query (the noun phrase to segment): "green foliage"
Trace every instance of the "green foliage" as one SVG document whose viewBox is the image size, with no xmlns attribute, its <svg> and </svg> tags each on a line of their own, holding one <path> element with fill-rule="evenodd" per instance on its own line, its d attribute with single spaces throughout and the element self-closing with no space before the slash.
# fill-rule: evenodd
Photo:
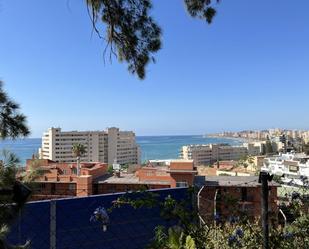
<svg viewBox="0 0 309 249">
<path fill-rule="evenodd" d="M 245 155 L 247 156 L 243 156 L 240 160 L 239 159 L 236 165 L 236 167 L 240 167 L 240 166 L 245 168 L 246 170 L 248 167 L 248 166 L 253 164 L 254 162 L 254 160 L 252 156 L 248 155 Z"/>
<path fill-rule="evenodd" d="M 19 160 L 14 153 L 12 153 L 7 150 L 4 150 L 0 151 L 0 188 L 6 188 L 14 185 L 14 184 L 16 180 L 17 169 L 17 165 L 20 161 Z"/>
<path fill-rule="evenodd" d="M 185 248 L 188 249 L 195 249 L 196 247 L 195 243 L 192 237 L 190 235 L 186 237 L 186 241 Z"/>
<path fill-rule="evenodd" d="M 305 143 L 307 144 L 303 144 L 302 147 L 302 151 L 307 155 L 309 155 L 309 143 Z"/>
<path fill-rule="evenodd" d="M 281 176 L 275 175 L 273 175 L 273 181 L 274 181 L 280 184 L 281 182 L 282 184 Z"/>
<path fill-rule="evenodd" d="M 112 165 L 108 165 L 108 167 L 107 171 L 109 174 L 113 174 L 114 170 L 113 171 L 113 166 Z"/>
<path fill-rule="evenodd" d="M 32 187 L 37 184 L 35 181 L 36 180 L 41 176 L 44 174 L 44 170 L 41 168 L 40 161 L 38 158 L 35 158 L 28 164 L 27 171 L 23 170 L 19 170 L 18 175 L 19 176 L 15 176 L 15 178 L 17 177 L 21 182 L 25 184 L 29 187 Z M 8 152 L 14 156 L 16 155 L 10 152 Z M 16 162 L 19 162 L 19 159 L 17 159 L 18 161 Z M 16 164 L 14 166 L 16 169 Z"/>
<path fill-rule="evenodd" d="M 0 81 L 0 138 L 4 139 L 7 138 L 16 138 L 22 136 L 26 136 L 30 133 L 28 128 L 26 124 L 26 118 L 23 114 L 19 113 L 19 109 L 20 109 L 19 105 L 10 99 L 7 94 L 3 89 L 3 83 L 4 82 Z"/>
<path fill-rule="evenodd" d="M 230 176 L 230 174 L 224 173 L 220 173 L 219 176 Z"/>
<path fill-rule="evenodd" d="M 153 18 L 148 14 L 152 6 L 150 0 L 121 0 L 117 1 L 111 0 L 86 0 L 91 9 L 91 14 L 94 26 L 99 19 L 102 22 L 106 25 L 106 32 L 105 39 L 107 43 L 107 46 L 110 46 L 110 57 L 113 55 L 117 56 L 120 61 L 126 61 L 128 64 L 128 71 L 134 74 L 137 74 L 140 79 L 145 78 L 145 68 L 149 61 L 154 60 L 153 53 L 157 52 L 161 47 L 161 28 L 154 22 Z"/>
<path fill-rule="evenodd" d="M 125 165 L 121 165 L 121 170 L 124 171 L 128 170 L 129 166 L 129 164 L 123 164 Z"/>
<path fill-rule="evenodd" d="M 198 17 L 196 18 L 204 19 L 210 24 L 216 14 L 216 10 L 214 8 L 212 3 L 214 2 L 218 3 L 220 1 L 218 0 L 214 1 L 208 0 L 185 0 L 185 2 L 187 9 L 188 13 L 193 17 Z"/>
<path fill-rule="evenodd" d="M 73 154 L 77 157 L 79 157 L 83 155 L 83 153 L 84 155 L 86 151 L 86 147 L 82 144 L 78 143 L 74 143 L 76 144 L 73 144 L 72 149 Z"/>
<path fill-rule="evenodd" d="M 0 138 L 5 139 L 9 137 L 14 139 L 21 136 L 26 136 L 30 133 L 28 128 L 26 124 L 26 117 L 18 111 L 20 108 L 18 104 L 11 100 L 3 89 L 3 83 L 4 82 L 0 81 Z M 0 199 L 0 203 L 1 207 L 0 212 L 0 248 L 7 249 L 29 248 L 29 241 L 23 246 L 12 246 L 7 244 L 6 239 L 7 234 L 9 231 L 9 221 L 13 220 L 16 216 L 17 212 L 21 209 L 21 206 L 17 205 L 13 207 L 7 204 L 13 203 L 12 198 L 14 197 L 10 194 L 1 194 Z M 0 190 L 8 189 L 8 190 L 12 189 L 16 181 L 16 175 L 18 171 L 17 166 L 20 162 L 16 155 L 7 151 L 2 151 L 0 154 Z"/>
<path fill-rule="evenodd" d="M 272 154 L 273 152 L 272 144 L 268 136 L 267 137 L 265 147 L 265 153 L 268 154 Z"/>
<path fill-rule="evenodd" d="M 155 233 L 155 239 L 151 242 L 147 248 L 150 249 L 196 249 L 196 247 L 194 239 L 189 235 L 185 235 L 185 234 L 182 229 L 178 226 L 176 226 L 169 228 L 167 234 L 165 228 L 161 226 L 160 226 L 156 228 Z"/>
<path fill-rule="evenodd" d="M 89 14 L 91 18 L 94 30 L 98 36 L 106 41 L 106 46 L 104 50 L 104 56 L 106 56 L 106 52 L 109 47 L 109 59 L 111 60 L 113 56 L 117 57 L 121 62 L 124 61 L 128 63 L 128 69 L 132 74 L 136 74 L 140 79 L 145 79 L 145 68 L 150 61 L 155 62 L 154 54 L 161 49 L 161 29 L 149 14 L 152 7 L 152 0 L 86 0 Z M 212 2 L 219 2 L 208 0 L 185 0 L 185 4 L 189 14 L 193 17 L 206 20 L 209 23 L 211 23 L 216 13 Z M 101 28 L 106 29 L 103 36 Z"/>
<path fill-rule="evenodd" d="M 131 198 L 126 194 L 127 198 L 120 198 L 118 204 L 120 205 L 130 205 L 136 208 L 151 207 L 159 206 L 161 211 L 161 217 L 168 220 L 172 219 L 178 221 L 178 225 L 168 228 L 161 226 L 156 227 L 154 236 L 147 249 L 213 249 L 217 248 L 224 249 L 238 248 L 251 249 L 261 249 L 263 241 L 261 224 L 258 220 L 254 221 L 248 219 L 244 216 L 237 223 L 233 222 L 202 224 L 198 220 L 198 213 L 193 211 L 189 204 L 192 198 L 178 202 L 169 195 L 161 202 L 156 201 L 158 197 L 146 192 L 139 198 Z M 296 219 L 285 227 L 279 226 L 270 226 L 270 248 L 277 249 L 304 248 L 309 248 L 309 217 L 308 212 L 304 212 L 304 206 L 309 204 L 295 199 L 288 208 L 292 210 Z M 221 197 L 227 202 L 230 209 L 237 209 L 235 199 L 226 195 Z M 191 192 L 188 197 L 193 193 Z"/>
<path fill-rule="evenodd" d="M 140 190 L 142 191 L 133 192 L 129 192 L 125 194 L 120 197 L 114 202 L 113 201 L 113 205 L 109 210 L 111 213 L 114 209 L 119 208 L 125 205 L 129 205 L 135 209 L 144 207 L 147 208 L 152 208 L 158 205 L 157 199 L 158 195 L 152 192 L 144 191 L 146 190 Z"/>
<path fill-rule="evenodd" d="M 9 249 L 24 249 L 29 248 L 30 244 L 28 240 L 23 246 L 14 246 L 8 245 L 6 241 L 6 237 L 9 231 L 9 226 L 16 217 L 22 208 L 24 203 L 17 203 L 14 205 L 10 205 L 14 202 L 13 193 L 11 194 L 0 194 L 0 206 L 1 204 L 0 213 L 0 248 Z M 18 167 L 19 160 L 16 155 L 8 151 L 4 150 L 0 152 L 0 190 L 13 190 L 17 180 L 23 181 L 26 180 L 28 184 L 32 178 L 33 180 L 34 174 L 30 177 L 25 173 L 21 175 L 20 169 Z"/>
<path fill-rule="evenodd" d="M 23 245 L 16 246 L 8 245 L 6 242 L 6 237 L 9 232 L 9 228 L 5 225 L 0 227 L 0 248 L 3 249 L 30 249 L 30 241 L 28 241 Z"/>
<path fill-rule="evenodd" d="M 191 228 L 187 230 L 179 226 L 169 228 L 167 233 L 164 227 L 155 230 L 155 235 L 153 241 L 149 244 L 148 249 L 155 249 L 194 248 L 201 249 L 213 249 L 218 248 L 222 249 L 239 248 L 261 249 L 263 241 L 261 225 L 257 222 L 245 222 L 247 223 L 235 224 L 226 223 L 215 226 L 217 225 L 202 226 L 192 224 Z M 309 215 L 302 215 L 290 225 L 284 228 L 279 226 L 270 228 L 270 248 L 277 249 L 304 248 L 309 248 Z"/>
</svg>

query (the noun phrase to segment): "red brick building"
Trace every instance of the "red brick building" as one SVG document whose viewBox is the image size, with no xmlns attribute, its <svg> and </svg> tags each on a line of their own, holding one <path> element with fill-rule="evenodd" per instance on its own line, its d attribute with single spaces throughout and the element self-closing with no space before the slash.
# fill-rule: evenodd
<svg viewBox="0 0 309 249">
<path fill-rule="evenodd" d="M 194 166 L 193 160 L 172 160 L 168 166 L 157 166 L 155 167 L 150 164 L 147 166 L 141 168 L 134 173 L 136 174 L 130 174 L 122 173 L 118 176 L 116 175 L 112 176 L 106 175 L 98 178 L 95 182 L 95 194 L 99 194 L 121 192 L 143 189 L 153 189 L 166 188 L 183 187 L 192 186 L 194 182 L 194 178 L 197 172 Z"/>
<path fill-rule="evenodd" d="M 26 170 L 30 170 L 30 167 L 34 167 L 38 169 L 42 174 L 36 179 L 35 184 L 33 188 L 32 200 L 37 200 L 57 198 L 61 198 L 71 196 L 87 196 L 92 194 L 93 180 L 102 175 L 107 174 L 108 165 L 105 163 L 98 163 L 94 162 L 88 163 L 81 163 L 80 175 L 79 176 L 76 174 L 77 170 L 76 163 L 57 163 L 53 161 L 49 160 L 41 159 L 43 160 L 27 160 Z"/>
<path fill-rule="evenodd" d="M 217 214 L 224 220 L 228 220 L 232 217 L 237 217 L 245 215 L 250 218 L 259 218 L 261 213 L 261 185 L 258 181 L 258 176 L 253 176 L 206 176 L 196 178 L 196 183 L 203 186 L 198 197 L 199 201 L 199 207 L 200 213 L 204 221 L 208 221 L 213 222 L 215 214 Z M 278 184 L 274 182 L 269 182 L 269 213 L 276 215 L 278 211 L 277 202 L 277 190 Z"/>
<path fill-rule="evenodd" d="M 131 191 L 143 189 L 155 189 L 192 186 L 197 172 L 195 168 L 192 160 L 177 160 L 171 161 L 169 166 L 162 167 L 154 167 L 151 165 L 138 169 L 135 173 L 130 174 L 123 172 L 119 172 L 113 175 L 108 173 L 108 165 L 104 163 L 81 163 L 80 176 L 76 175 L 76 163 L 58 163 L 48 160 L 40 160 L 36 161 L 36 167 L 44 173 L 36 181 L 36 187 L 32 196 L 32 200 L 59 198 L 74 196 L 87 196 L 95 194 L 100 194 L 120 192 Z M 27 169 L 29 170 L 32 160 L 27 160 Z"/>
</svg>

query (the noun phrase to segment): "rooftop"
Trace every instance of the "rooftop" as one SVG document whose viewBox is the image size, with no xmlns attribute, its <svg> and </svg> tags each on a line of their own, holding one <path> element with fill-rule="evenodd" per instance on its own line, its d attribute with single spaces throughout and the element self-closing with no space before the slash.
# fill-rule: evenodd
<svg viewBox="0 0 309 249">
<path fill-rule="evenodd" d="M 117 184 L 156 184 L 169 185 L 170 183 L 169 181 L 155 180 L 139 180 L 139 179 L 135 174 L 131 174 L 121 173 L 120 177 L 115 176 L 110 174 L 108 175 L 104 175 L 97 178 L 95 180 L 96 183 L 100 183 Z"/>
<path fill-rule="evenodd" d="M 200 186 L 231 186 L 250 187 L 256 187 L 261 185 L 259 182 L 259 177 L 257 176 L 197 176 L 195 179 L 195 183 Z M 270 187 L 271 186 L 281 186 L 277 183 L 272 181 L 273 182 L 269 182 Z"/>
<path fill-rule="evenodd" d="M 174 163 L 185 163 L 183 162 L 193 163 L 193 160 L 189 159 L 174 159 L 169 162 Z"/>
</svg>

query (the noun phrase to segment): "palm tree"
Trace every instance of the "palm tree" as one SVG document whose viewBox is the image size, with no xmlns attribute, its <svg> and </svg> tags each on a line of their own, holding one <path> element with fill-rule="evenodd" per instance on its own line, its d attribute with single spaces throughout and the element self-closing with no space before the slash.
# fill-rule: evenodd
<svg viewBox="0 0 309 249">
<path fill-rule="evenodd" d="M 9 228 L 9 226 L 21 209 L 30 191 L 24 191 L 25 195 L 22 199 L 12 200 L 17 196 L 4 194 L 6 191 L 15 187 L 21 189 L 23 184 L 18 184 L 16 180 L 16 175 L 18 171 L 17 167 L 19 162 L 18 158 L 14 154 L 7 151 L 2 151 L 0 154 L 0 189 L 1 193 L 0 198 L 0 203 L 3 204 L 0 210 L 0 248 L 25 248 L 29 246 L 29 242 L 22 246 L 12 246 L 7 243 L 6 238 Z M 0 139 L 12 138 L 16 138 L 20 136 L 25 136 L 29 135 L 29 130 L 26 123 L 26 117 L 19 112 L 20 108 L 18 104 L 11 100 L 7 94 L 3 89 L 3 82 L 0 81 Z M 14 200 L 17 204 L 13 209 L 11 205 L 4 205 L 7 203 L 12 203 Z M 23 187 L 23 191 L 27 188 Z"/>
<path fill-rule="evenodd" d="M 13 153 L 7 150 L 3 150 L 1 151 L 0 152 L 0 188 L 10 187 L 13 186 L 16 180 L 17 169 L 17 165 L 21 162 L 20 161 L 17 156 Z"/>
<path fill-rule="evenodd" d="M 26 118 L 23 114 L 19 113 L 19 109 L 20 109 L 19 105 L 10 99 L 7 94 L 3 89 L 3 84 L 1 80 L 0 83 L 0 136 L 2 139 L 9 138 L 16 138 L 20 136 L 25 136 L 29 135 L 29 130 L 26 124 Z"/>
<path fill-rule="evenodd" d="M 27 242 L 22 246 L 13 246 L 8 244 L 6 240 L 7 236 L 9 232 L 9 227 L 12 223 L 14 221 L 30 193 L 30 191 L 24 192 L 24 195 L 16 199 L 10 194 L 4 193 L 11 190 L 13 190 L 15 186 L 20 186 L 20 184 L 17 185 L 16 179 L 19 178 L 23 182 L 23 177 L 19 176 L 19 171 L 18 167 L 20 162 L 18 158 L 15 154 L 11 152 L 3 149 L 0 153 L 0 188 L 1 192 L 0 199 L 1 206 L 0 211 L 0 248 L 9 249 L 24 249 L 29 248 L 31 242 Z M 14 201 L 17 205 L 13 206 L 8 204 Z M 23 190 L 28 190 L 27 188 L 23 188 Z"/>
<path fill-rule="evenodd" d="M 29 186 L 36 183 L 34 182 L 45 173 L 43 169 L 41 168 L 40 161 L 38 158 L 34 158 L 28 166 L 27 170 L 22 174 L 20 175 L 23 183 L 27 184 L 27 186 Z"/>
<path fill-rule="evenodd" d="M 77 175 L 79 175 L 80 165 L 80 157 L 86 152 L 86 148 L 83 144 L 77 143 L 75 144 L 73 144 L 72 151 L 75 156 L 76 156 L 77 166 Z"/>
</svg>

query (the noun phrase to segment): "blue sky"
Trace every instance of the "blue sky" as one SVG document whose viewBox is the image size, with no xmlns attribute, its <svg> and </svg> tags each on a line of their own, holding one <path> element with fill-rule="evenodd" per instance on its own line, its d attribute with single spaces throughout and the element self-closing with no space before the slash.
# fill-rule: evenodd
<svg viewBox="0 0 309 249">
<path fill-rule="evenodd" d="M 309 27 L 309 0 L 299 0 L 296 5 L 290 1 L 275 0 L 269 1 L 222 0 L 218 7 L 218 14 L 210 26 L 202 21 L 190 18 L 184 9 L 183 0 L 154 0 L 153 16 L 163 28 L 163 49 L 156 55 L 157 63 L 147 66 L 147 78 L 142 82 L 127 72 L 125 64 L 119 64 L 117 59 L 104 65 L 103 56 L 104 43 L 91 33 L 91 24 L 83 0 L 0 0 L 0 77 L 5 83 L 6 90 L 22 107 L 22 111 L 27 115 L 33 137 L 40 137 L 43 131 L 52 126 L 59 126 L 66 130 L 102 129 L 113 126 L 136 131 L 137 135 L 184 134 L 199 134 L 226 130 L 259 129 L 275 127 L 309 129 L 309 83 Z"/>
</svg>

